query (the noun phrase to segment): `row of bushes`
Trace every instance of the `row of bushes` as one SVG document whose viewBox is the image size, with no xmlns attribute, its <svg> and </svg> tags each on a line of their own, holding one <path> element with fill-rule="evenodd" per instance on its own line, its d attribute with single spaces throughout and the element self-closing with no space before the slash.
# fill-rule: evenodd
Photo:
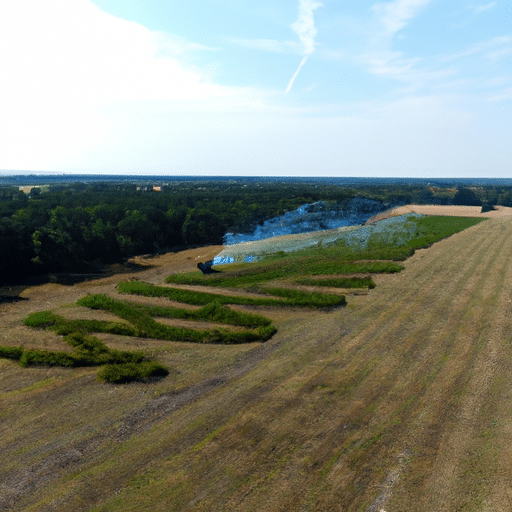
<svg viewBox="0 0 512 512">
<path fill-rule="evenodd" d="M 313 286 L 345 288 L 350 289 L 362 289 L 360 288 L 372 289 L 376 287 L 375 283 L 371 277 L 332 277 L 328 278 L 304 278 L 295 280 L 297 284 Z"/>
<path fill-rule="evenodd" d="M 76 303 L 81 306 L 109 311 L 130 323 L 93 320 L 68 320 L 49 311 L 34 312 L 24 319 L 25 325 L 34 328 L 50 329 L 63 337 L 64 342 L 73 347 L 72 352 L 53 351 L 29 349 L 22 347 L 0 346 L 0 357 L 16 360 L 23 367 L 37 365 L 70 367 L 101 366 L 98 372 L 98 380 L 115 383 L 123 383 L 145 378 L 168 375 L 168 369 L 154 362 L 145 360 L 143 352 L 111 350 L 102 341 L 89 333 L 97 332 L 180 341 L 223 343 L 242 343 L 268 340 L 276 331 L 270 320 L 260 315 L 234 311 L 216 302 L 211 302 L 199 309 L 194 311 L 178 308 L 144 305 L 113 299 L 105 295 L 96 294 L 83 297 Z M 230 331 L 221 329 L 209 330 L 196 330 L 163 325 L 155 321 L 152 316 L 198 320 L 202 320 L 256 328 L 252 330 Z"/>
<path fill-rule="evenodd" d="M 217 302 L 221 304 L 233 304 L 257 306 L 286 306 L 315 307 L 319 308 L 341 306 L 346 304 L 345 297 L 340 295 L 305 292 L 297 290 L 278 288 L 267 288 L 259 286 L 245 287 L 249 291 L 272 295 L 282 298 L 258 298 L 220 295 L 168 287 L 161 287 L 147 283 L 137 281 L 119 282 L 118 291 L 122 293 L 128 293 L 154 297 L 165 297 L 175 301 L 196 305 L 208 304 L 212 302 Z M 208 278 L 199 283 L 204 285 L 210 283 Z"/>
<path fill-rule="evenodd" d="M 114 383 L 122 383 L 144 378 L 167 375 L 168 371 L 165 367 L 152 361 L 145 361 L 144 353 L 135 351 L 121 351 L 108 348 L 100 339 L 82 332 L 72 332 L 63 337 L 64 341 L 74 348 L 72 352 L 53 351 L 33 349 L 28 349 L 21 347 L 0 346 L 0 357 L 16 360 L 21 367 L 36 366 L 54 366 L 69 367 L 102 366 L 102 368 L 98 373 L 98 380 Z M 26 319 L 25 323 L 34 327 L 43 326 L 52 328 L 58 324 L 64 325 L 65 320 L 49 312 L 33 313 Z M 55 316 L 55 322 L 46 322 L 42 324 L 41 319 L 49 320 L 51 316 Z"/>
<path fill-rule="evenodd" d="M 233 344 L 268 340 L 276 331 L 275 327 L 271 325 L 269 321 L 264 323 L 260 321 L 258 327 L 254 330 L 231 331 L 218 329 L 210 329 L 200 330 L 170 326 L 162 324 L 154 320 L 147 312 L 151 312 L 151 308 L 147 308 L 124 301 L 114 299 L 105 295 L 98 294 L 94 295 L 88 295 L 79 300 L 76 304 L 94 309 L 106 310 L 130 322 L 136 330 L 136 335 L 140 337 L 153 338 L 167 340 L 207 343 L 214 343 Z M 223 308 L 219 305 L 211 305 L 205 310 L 213 313 Z M 238 317 L 237 312 L 232 312 L 234 317 Z M 253 321 L 257 321 L 255 314 Z"/>
<path fill-rule="evenodd" d="M 116 301 L 119 303 L 123 303 L 144 313 L 152 317 L 173 318 L 191 320 L 200 320 L 248 327 L 267 326 L 272 323 L 269 319 L 261 315 L 235 311 L 223 305 L 218 301 L 214 301 L 209 303 L 197 310 L 193 310 L 181 308 L 158 306 L 153 306 L 123 301 Z M 106 302 L 103 295 L 88 295 L 80 300 L 80 305 L 88 307 L 92 309 L 105 309 Z"/>
<path fill-rule="evenodd" d="M 296 257 L 289 255 L 287 259 L 278 260 L 274 259 L 269 261 L 265 260 L 256 263 L 233 265 L 219 273 L 204 275 L 198 271 L 175 274 L 166 277 L 166 283 L 179 284 L 243 288 L 254 287 L 263 282 L 281 279 L 292 279 L 306 275 L 311 276 L 365 273 L 392 273 L 399 272 L 405 267 L 393 261 L 344 261 L 340 258 L 314 256 Z"/>
</svg>

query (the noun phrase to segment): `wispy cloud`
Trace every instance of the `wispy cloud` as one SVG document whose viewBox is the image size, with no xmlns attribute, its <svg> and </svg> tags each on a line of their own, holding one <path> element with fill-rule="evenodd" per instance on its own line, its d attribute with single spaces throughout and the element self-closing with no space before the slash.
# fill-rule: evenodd
<svg viewBox="0 0 512 512">
<path fill-rule="evenodd" d="M 395 0 L 387 3 L 379 2 L 370 7 L 374 14 L 373 20 L 367 26 L 368 42 L 368 49 L 359 55 L 360 63 L 367 67 L 368 72 L 375 75 L 386 76 L 418 85 L 428 78 L 432 71 L 418 72 L 416 66 L 423 60 L 419 57 L 407 58 L 399 51 L 393 50 L 395 34 L 406 27 L 411 20 L 418 16 L 422 8 L 433 0 Z"/>
<path fill-rule="evenodd" d="M 317 30 L 314 23 L 314 11 L 323 5 L 322 3 L 312 0 L 300 0 L 299 5 L 299 14 L 298 18 L 291 26 L 292 30 L 297 34 L 302 44 L 304 56 L 296 71 L 290 80 L 285 91 L 287 94 L 291 89 L 294 82 L 307 59 L 315 50 L 315 38 L 317 34 Z"/>
<path fill-rule="evenodd" d="M 479 53 L 488 52 L 490 56 L 498 51 L 504 55 L 510 54 L 508 51 L 503 52 L 503 48 L 499 48 L 506 44 L 510 45 L 512 42 L 512 38 L 509 36 L 500 36 L 487 41 L 480 42 L 472 45 L 465 50 L 447 55 L 441 56 L 439 60 L 442 62 L 451 61 L 474 55 Z"/>
<path fill-rule="evenodd" d="M 284 54 L 293 53 L 302 54 L 302 48 L 299 42 L 293 41 L 281 41 L 273 39 L 249 39 L 232 37 L 228 40 L 233 43 L 246 48 Z"/>
<path fill-rule="evenodd" d="M 159 55 L 164 56 L 176 56 L 198 51 L 217 51 L 217 48 L 210 47 L 198 43 L 192 42 L 184 38 L 173 35 L 172 36 L 163 32 L 153 32 L 152 35 L 153 40 L 158 50 Z"/>
<path fill-rule="evenodd" d="M 376 13 L 379 25 L 381 25 L 380 36 L 387 38 L 393 37 L 397 32 L 406 26 L 409 21 L 416 16 L 420 9 L 433 0 L 397 0 L 387 3 L 379 3 L 372 6 L 372 10 Z"/>
</svg>

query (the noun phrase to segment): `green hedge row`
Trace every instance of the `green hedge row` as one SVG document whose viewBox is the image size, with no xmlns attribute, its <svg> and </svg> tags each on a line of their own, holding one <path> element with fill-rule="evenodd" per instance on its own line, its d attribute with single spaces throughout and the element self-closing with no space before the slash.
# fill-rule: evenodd
<svg viewBox="0 0 512 512">
<path fill-rule="evenodd" d="M 159 364 L 149 361 L 145 361 L 145 355 L 138 351 L 121 351 L 109 348 L 99 339 L 87 332 L 106 332 L 127 335 L 134 335 L 137 331 L 130 326 L 120 323 L 100 321 L 80 320 L 67 320 L 49 311 L 31 313 L 24 321 L 25 325 L 35 328 L 48 328 L 63 336 L 63 340 L 73 348 L 72 353 L 65 352 L 0 346 L 0 357 L 17 360 L 22 367 L 33 366 L 60 366 L 64 367 L 107 366 L 108 370 L 98 372 L 98 379 L 106 382 L 119 383 L 142 379 L 153 376 L 163 376 L 168 374 L 168 370 Z"/>
<path fill-rule="evenodd" d="M 180 302 L 196 305 L 208 304 L 212 302 L 217 302 L 221 304 L 234 304 L 258 306 L 292 306 L 321 308 L 346 305 L 345 297 L 339 295 L 307 292 L 302 291 L 277 288 L 266 288 L 259 286 L 246 287 L 246 290 L 264 294 L 273 295 L 280 298 L 257 298 L 221 295 L 180 289 L 169 287 L 161 287 L 147 283 L 137 281 L 119 282 L 118 291 L 122 293 L 128 293 L 148 296 L 165 297 Z M 270 290 L 276 291 L 271 293 Z"/>
<path fill-rule="evenodd" d="M 232 331 L 220 329 L 212 329 L 198 330 L 164 325 L 154 320 L 147 312 L 152 312 L 153 308 L 147 308 L 124 301 L 114 299 L 105 295 L 99 294 L 95 295 L 88 295 L 79 300 L 76 304 L 94 309 L 100 309 L 108 311 L 130 322 L 136 330 L 137 336 L 142 337 L 168 340 L 207 343 L 222 343 L 226 344 L 243 343 L 268 340 L 277 330 L 268 321 L 264 325 L 260 325 L 254 330 Z M 215 311 L 219 312 L 219 305 L 209 305 L 206 310 L 215 315 Z M 238 318 L 234 311 L 233 316 Z"/>
</svg>

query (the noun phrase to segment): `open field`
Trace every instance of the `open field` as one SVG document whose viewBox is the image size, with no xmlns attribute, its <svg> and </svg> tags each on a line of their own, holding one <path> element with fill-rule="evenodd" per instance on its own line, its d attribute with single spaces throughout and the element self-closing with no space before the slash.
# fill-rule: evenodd
<svg viewBox="0 0 512 512">
<path fill-rule="evenodd" d="M 494 210 L 481 213 L 481 206 L 465 206 L 443 205 L 419 205 L 411 204 L 403 206 L 397 207 L 378 214 L 370 218 L 366 223 L 369 224 L 394 216 L 398 216 L 410 213 L 416 213 L 426 215 L 461 216 L 480 218 L 491 218 L 512 217 L 512 207 L 496 206 Z"/>
<path fill-rule="evenodd" d="M 279 331 L 268 342 L 237 345 L 203 345 L 103 334 L 97 335 L 110 347 L 122 350 L 148 349 L 156 361 L 168 367 L 171 375 L 158 381 L 117 386 L 97 382 L 95 368 L 20 367 L 14 362 L 0 358 L 0 509 L 43 511 L 95 510 L 100 511 L 356 511 L 508 511 L 512 509 L 512 345 L 512 219 L 505 216 L 490 219 L 443 240 L 405 260 L 402 273 L 372 275 L 376 289 L 347 296 L 348 306 L 327 312 L 301 308 L 239 307 L 270 318 Z M 34 331 L 21 323 L 29 313 L 49 309 L 68 318 L 90 318 L 90 310 L 74 305 L 86 292 L 118 296 L 115 285 L 131 276 L 124 275 L 68 287 L 52 284 L 26 289 L 20 295 L 31 300 L 0 305 L 0 343 L 62 350 L 62 340 L 46 330 Z M 158 285 L 172 271 L 186 271 L 219 252 L 218 246 L 144 260 L 154 266 L 133 276 Z M 164 298 L 138 297 L 133 300 L 146 305 L 171 305 Z M 118 319 L 101 310 L 101 320 Z"/>
</svg>

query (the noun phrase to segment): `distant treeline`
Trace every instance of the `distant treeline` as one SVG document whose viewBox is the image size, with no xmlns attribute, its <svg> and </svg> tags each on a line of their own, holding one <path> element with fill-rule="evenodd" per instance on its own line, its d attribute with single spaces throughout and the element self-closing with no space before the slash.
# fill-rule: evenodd
<svg viewBox="0 0 512 512">
<path fill-rule="evenodd" d="M 342 205 L 357 196 L 381 201 L 388 206 L 410 203 L 435 204 L 465 204 L 490 206 L 496 204 L 512 206 L 512 187 L 447 188 L 424 185 L 382 185 L 347 188 L 333 185 L 296 182 L 249 182 L 242 180 L 206 180 L 173 184 L 155 192 L 150 184 L 142 188 L 130 183 L 75 183 L 45 188 L 33 188 L 28 195 L 14 187 L 0 187 L 0 284 L 20 282 L 26 275 L 38 275 L 54 272 L 79 272 L 96 271 L 103 264 L 120 262 L 130 256 L 203 245 L 221 244 L 225 232 L 249 232 L 259 223 L 305 204 L 321 200 Z"/>
</svg>

